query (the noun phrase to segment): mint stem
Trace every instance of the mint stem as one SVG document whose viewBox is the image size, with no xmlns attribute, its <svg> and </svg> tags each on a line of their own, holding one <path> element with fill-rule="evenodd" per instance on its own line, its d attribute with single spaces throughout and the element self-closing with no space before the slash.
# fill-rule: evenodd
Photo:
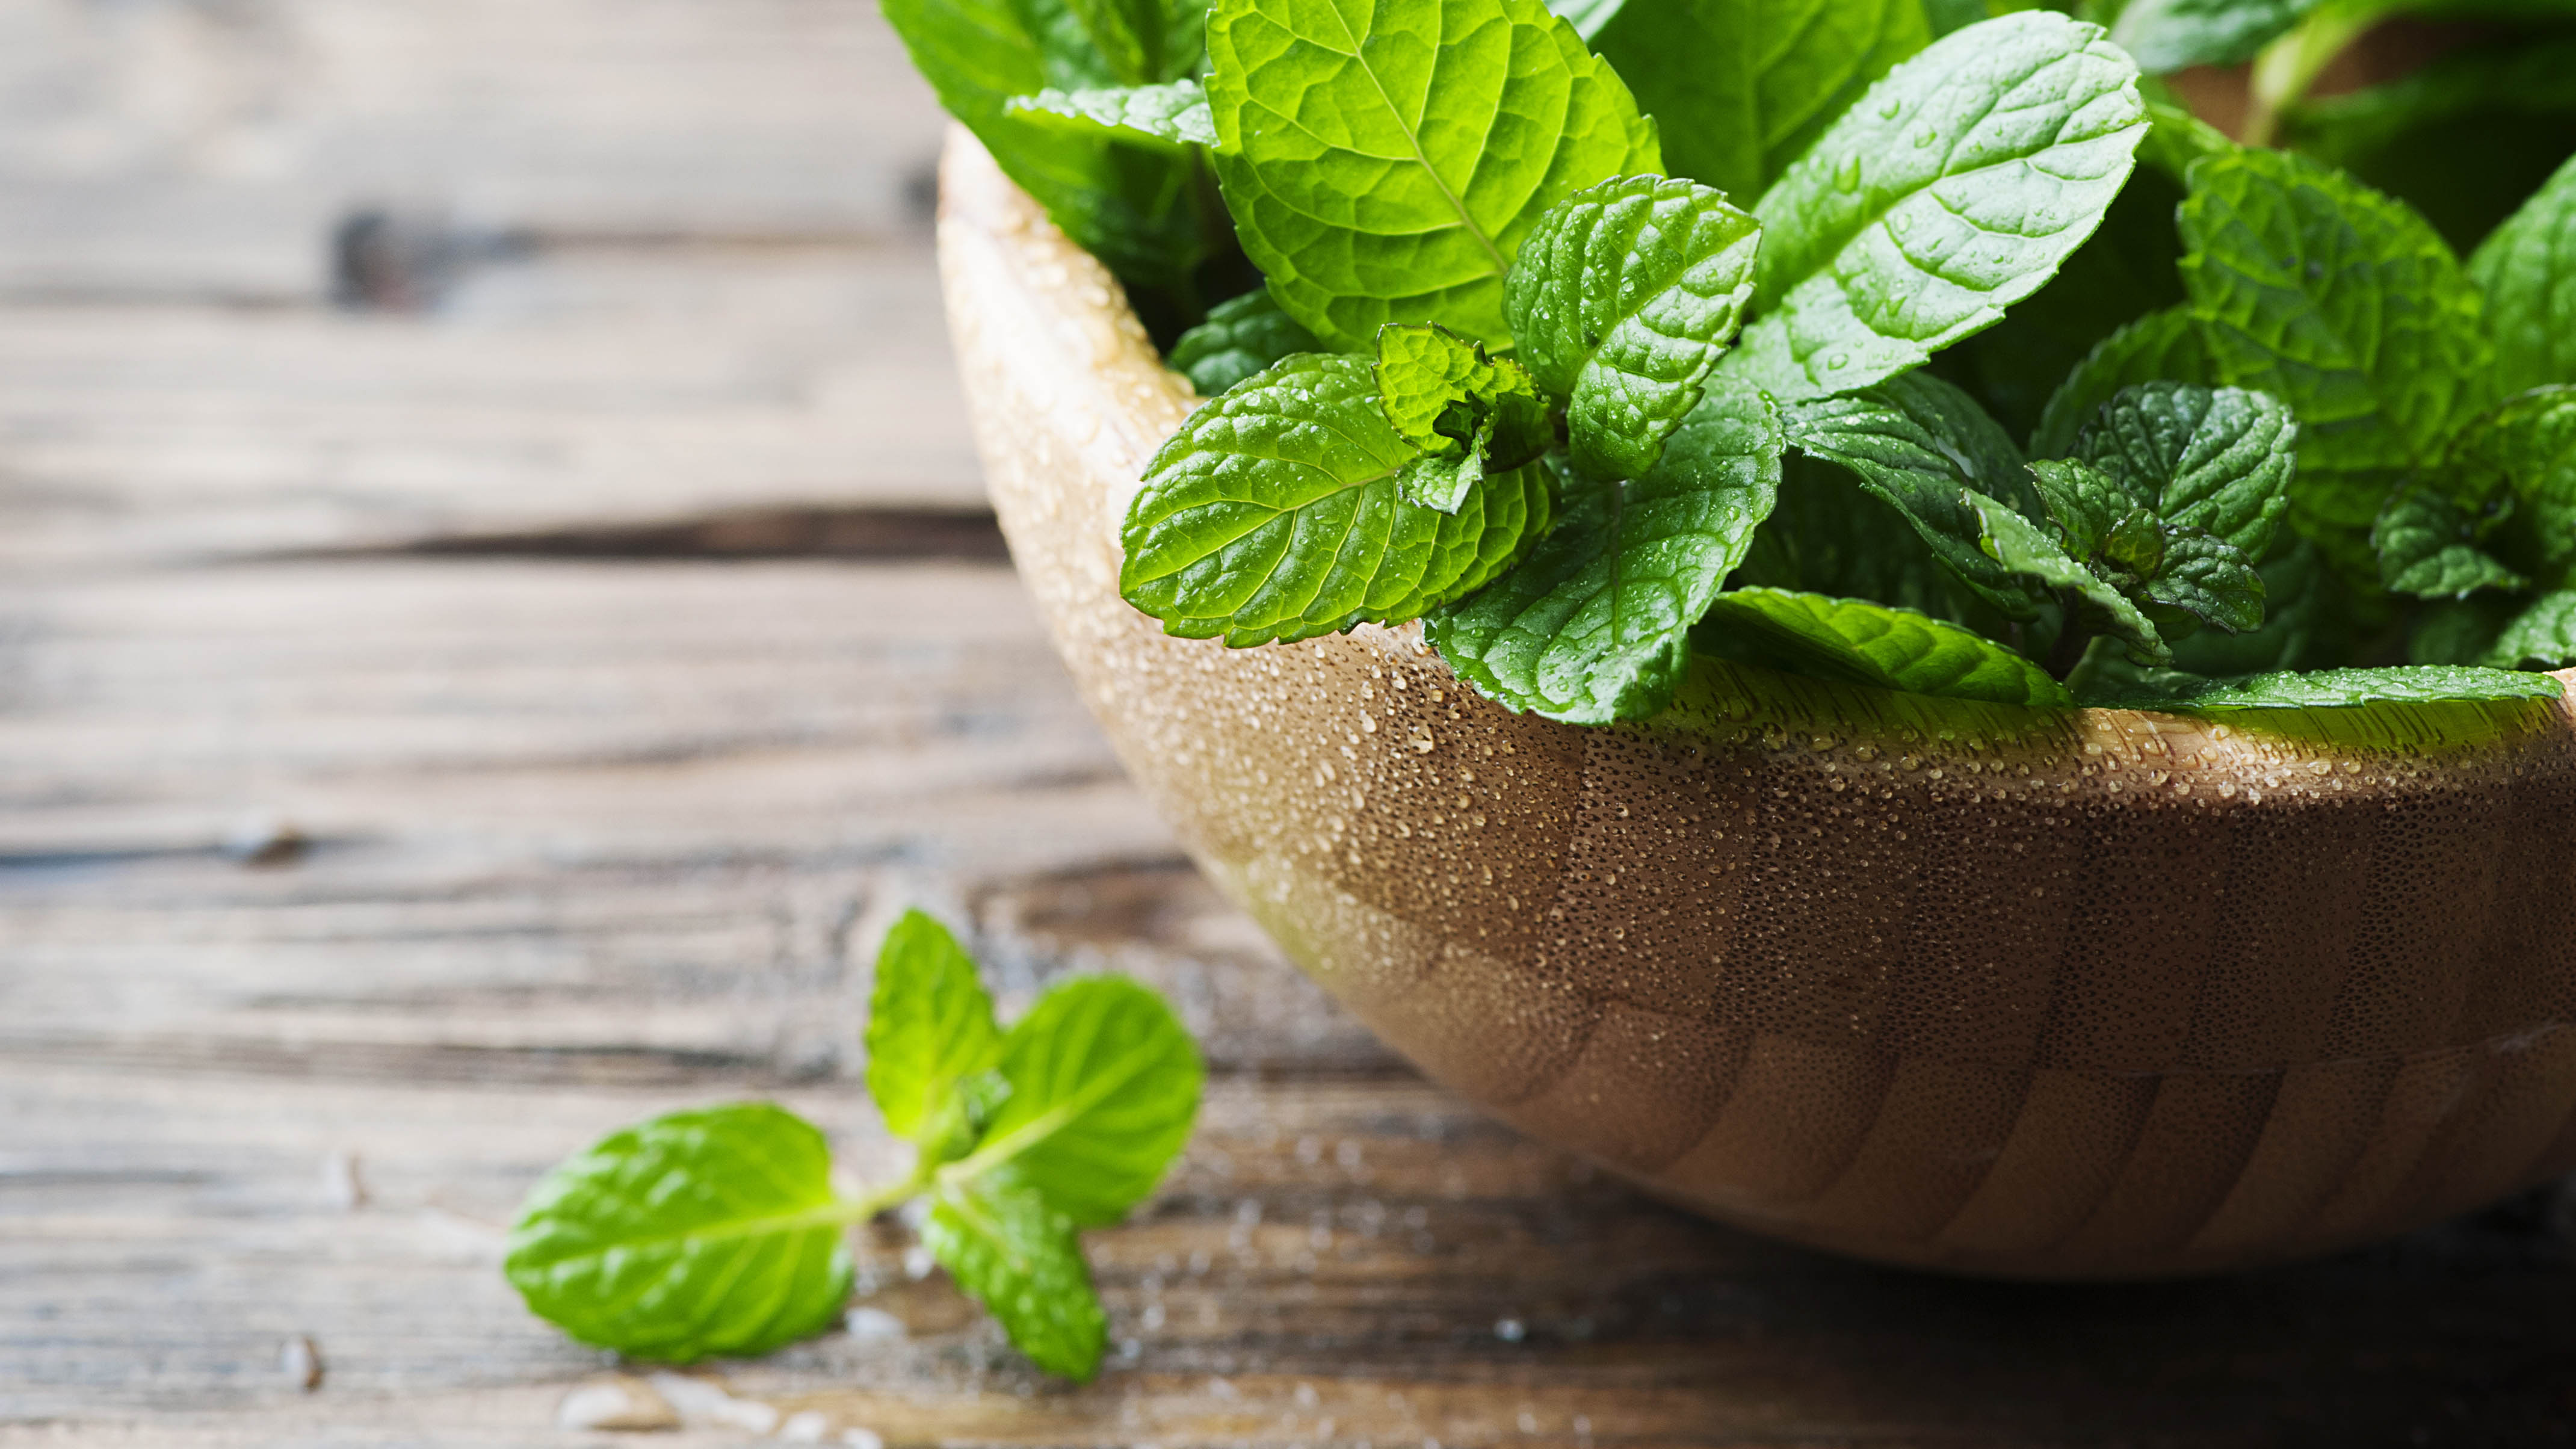
<svg viewBox="0 0 2576 1449">
<path fill-rule="evenodd" d="M 2058 635 L 2042 667 L 2055 679 L 2064 682 L 2082 660 L 2096 631 L 2087 622 L 2077 591 L 2068 589 L 2061 591 L 2060 602 L 2063 621 Z"/>
</svg>

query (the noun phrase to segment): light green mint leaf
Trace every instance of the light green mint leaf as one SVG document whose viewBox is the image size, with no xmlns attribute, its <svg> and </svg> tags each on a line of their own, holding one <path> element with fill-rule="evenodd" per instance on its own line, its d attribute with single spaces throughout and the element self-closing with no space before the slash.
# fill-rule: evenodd
<svg viewBox="0 0 2576 1449">
<path fill-rule="evenodd" d="M 1568 471 L 1565 521 L 1492 586 L 1428 616 L 1427 636 L 1455 671 L 1485 695 L 1513 709 L 1578 724 L 1650 717 L 1666 706 L 1688 657 L 1688 632 L 1738 563 L 1777 496 L 1782 444 L 1775 408 L 1760 392 L 1713 380 L 1700 404 L 1671 436 L 1657 464 L 1638 480 L 1617 480 Z"/>
<path fill-rule="evenodd" d="M 2480 700 L 2556 699 L 2562 687 L 2546 675 L 2460 666 L 2400 666 L 2268 673 L 2232 679 L 2202 680 L 2176 674 L 2132 692 L 2108 691 L 2083 702 L 2096 707 L 2198 712 L 2241 710 L 2346 708 L 2388 703 L 2431 703 Z"/>
<path fill-rule="evenodd" d="M 1983 525 L 1982 548 L 2004 568 L 2053 589 L 2070 591 L 2106 632 L 2123 642 L 2135 656 L 2161 664 L 2172 656 L 2158 629 L 2122 591 L 2068 552 L 2059 539 L 2008 505 L 1971 490 L 1964 497 Z"/>
<path fill-rule="evenodd" d="M 850 1292 L 851 1264 L 833 1190 L 828 1146 L 815 1128 L 771 1103 L 746 1103 L 672 1114 L 614 1133 L 553 1169 L 532 1191 L 509 1238 L 503 1271 L 533 1311 L 583 1342 L 647 1360 L 686 1362 L 710 1355 L 756 1355 L 819 1331 L 835 1320 Z"/>
<path fill-rule="evenodd" d="M 2484 531 L 2454 497 L 2440 489 L 2419 484 L 2394 494 L 2375 523 L 2370 541 L 2379 558 L 2382 584 L 2391 591 L 2423 597 L 2462 597 L 2481 589 L 2515 590 L 2528 587 L 2529 581 L 2477 546 Z"/>
<path fill-rule="evenodd" d="M 1657 119 L 1670 172 L 1714 187 L 1743 204 L 1751 204 L 1870 84 L 1932 39 L 1919 0 L 1630 0 L 1586 37 L 1635 92 L 1641 108 Z"/>
<path fill-rule="evenodd" d="M 2269 394 L 2238 388 L 2210 388 L 2159 380 L 2125 388 L 2098 409 L 2080 433 L 2074 453 L 2121 484 L 2138 501 L 2155 510 L 2167 526 L 2207 531 L 2251 558 L 2263 557 L 2286 508 L 2295 471 L 2299 429 L 2291 410 Z"/>
<path fill-rule="evenodd" d="M 2046 511 L 2056 525 L 2061 543 L 2072 558 L 2085 559 L 2100 551 L 2116 529 L 2140 508 L 2140 500 L 2119 482 L 2091 465 L 2073 460 L 2046 460 L 2029 464 L 2029 472 Z"/>
<path fill-rule="evenodd" d="M 1734 335 L 1751 290 L 1759 226 L 1717 191 L 1686 181 L 1639 175 L 1600 183 L 1551 208 L 1531 231 L 1507 276 L 1503 312 L 1521 357 L 1546 393 L 1566 399 L 1571 454 L 1578 469 L 1599 475 L 1633 479 L 1651 468 L 1666 436 L 1698 404 L 1709 371 Z"/>
<path fill-rule="evenodd" d="M 2510 393 L 2551 384 L 2576 383 L 2576 158 L 2571 158 L 2543 187 L 2479 246 L 2468 267 L 2484 290 L 2496 346 L 2497 373 L 2502 390 Z"/>
<path fill-rule="evenodd" d="M 1405 440 L 1424 453 L 1398 473 L 1397 490 L 1403 500 L 1447 514 L 1457 513 L 1476 484 L 1490 472 L 1508 472 L 1534 461 L 1554 443 L 1547 406 L 1528 370 L 1510 358 L 1490 359 L 1481 345 L 1435 324 L 1392 324 L 1379 330 L 1376 375 L 1387 420 Z"/>
<path fill-rule="evenodd" d="M 1181 335 L 1168 354 L 1167 365 L 1187 377 L 1201 397 L 1215 398 L 1248 378 L 1295 354 L 1320 350 L 1317 340 L 1283 311 L 1265 289 L 1257 289 L 1211 307 L 1206 321 Z"/>
<path fill-rule="evenodd" d="M 2145 600 L 2184 611 L 2200 621 L 2235 635 L 2253 632 L 2261 626 L 2265 617 L 2265 584 L 2245 553 L 2213 535 L 2189 530 L 2169 533 L 2163 538 L 2160 559 L 2142 590 Z"/>
<path fill-rule="evenodd" d="M 2576 663 L 2576 591 L 2560 590 L 2543 595 L 2508 623 L 2480 662 L 2495 667 L 2513 669 L 2557 669 Z"/>
<path fill-rule="evenodd" d="M 2031 497 L 2020 455 L 2008 436 L 1964 392 L 1923 372 L 1904 374 L 1857 394 L 1793 403 L 1783 408 L 1783 425 L 1789 444 L 1802 453 L 1849 468 L 1866 490 L 1903 514 L 1935 557 L 1974 592 L 2009 618 L 2028 619 L 2036 613 L 2039 601 L 2011 571 L 1998 565 L 1979 545 L 1984 527 L 1961 498 L 1963 488 L 2017 500 Z"/>
<path fill-rule="evenodd" d="M 2180 267 L 2222 381 L 2267 392 L 2291 406 L 2302 427 L 2292 515 L 2311 536 L 2367 529 L 2400 470 L 2432 465 L 2455 429 L 2485 405 L 2492 367 L 2476 290 L 2445 244 L 2413 209 L 2300 156 L 2250 149 L 2197 162 L 2179 221 L 2188 251 Z"/>
<path fill-rule="evenodd" d="M 1214 164 L 1245 249 L 1287 311 L 1334 349 L 1364 350 L 1384 323 L 1437 320 L 1491 346 L 1509 344 L 1502 316 L 1503 274 L 1539 215 L 1576 190 L 1608 177 L 1662 170 L 1655 132 L 1615 73 L 1536 0 L 1218 0 L 1208 16 L 1209 96 L 1219 142 Z"/>
<path fill-rule="evenodd" d="M 1010 1088 L 973 1155 L 946 1171 L 960 1180 L 1006 1168 L 1079 1226 L 1113 1222 L 1151 1193 L 1190 1134 L 1205 1072 L 1195 1044 L 1158 993 L 1123 977 L 1087 977 L 1054 986 L 1008 1032 L 999 1069 Z"/>
<path fill-rule="evenodd" d="M 1153 459 L 1125 520 L 1120 591 L 1136 607 L 1163 620 L 1168 633 L 1245 645 L 1333 633 L 1365 620 L 1400 623 L 1485 584 L 1547 528 L 1553 510 L 1542 465 L 1534 464 L 1477 482 L 1454 515 L 1409 502 L 1399 493 L 1398 476 L 1420 455 L 1387 422 L 1371 362 L 1359 357 L 1307 354 L 1289 358 L 1193 413 Z"/>
<path fill-rule="evenodd" d="M 1182 80 L 1160 85 L 1074 90 L 1048 89 L 1009 100 L 1005 113 L 1029 125 L 1180 151 L 1192 146 L 1215 145 L 1213 124 L 1202 89 L 1196 81 Z"/>
<path fill-rule="evenodd" d="M 892 1133 L 923 1144 L 941 1130 L 940 1115 L 960 1082 L 996 1064 L 1002 1041 L 990 998 L 978 980 L 974 964 L 943 925 L 918 910 L 907 911 L 887 933 L 878 955 L 866 1033 L 868 1090 Z"/>
<path fill-rule="evenodd" d="M 2132 53 L 2144 70 L 2160 74 L 2199 65 L 2231 64 L 2252 59 L 2267 43 L 2291 29 L 2323 0 L 2128 0 L 2112 27 L 2112 38 Z"/>
<path fill-rule="evenodd" d="M 2135 65 L 2096 28 L 2036 9 L 2008 15 L 1955 32 L 1898 66 L 1866 92 L 1761 199 L 1754 211 L 1764 228 L 1752 322 L 1721 368 L 1786 398 L 1855 391 L 1919 364 L 1943 347 L 1995 323 L 2006 307 L 2038 289 L 2095 229 L 2128 176 L 2147 122 Z"/>
<path fill-rule="evenodd" d="M 1015 1346 L 1042 1370 L 1084 1383 L 1095 1377 L 1105 1344 L 1106 1325 L 1072 1221 L 1034 1188 L 1002 1172 L 965 1184 L 943 1184 L 931 1199 L 931 1209 L 922 1227 L 922 1243 L 955 1280 L 999 1320 Z"/>
<path fill-rule="evenodd" d="M 1694 644 L 1728 657 L 1846 682 L 1917 693 L 2042 708 L 2064 708 L 2073 703 L 2066 689 L 2037 665 L 2005 647 L 1967 629 L 1910 611 L 1869 602 L 1763 588 L 1733 590 L 1716 596 L 1705 622 L 1693 633 Z"/>
<path fill-rule="evenodd" d="M 2045 458 L 2064 457 L 2074 453 L 2081 429 L 2113 396 L 2134 385 L 2160 380 L 2206 385 L 2216 381 L 2214 364 L 2209 359 L 2197 319 L 2186 305 L 2147 314 L 2115 331 L 2098 343 L 2067 377 L 2047 402 L 2030 442 L 2031 456 Z"/>
<path fill-rule="evenodd" d="M 2475 421 L 2455 439 L 2450 466 L 2441 473 L 2455 495 L 2475 503 L 2509 492 L 2512 514 L 2489 541 L 2498 551 L 2528 571 L 2547 575 L 2554 585 L 2559 575 L 2576 572 L 2576 500 L 2576 387 L 2541 388 L 2516 396 Z"/>
</svg>

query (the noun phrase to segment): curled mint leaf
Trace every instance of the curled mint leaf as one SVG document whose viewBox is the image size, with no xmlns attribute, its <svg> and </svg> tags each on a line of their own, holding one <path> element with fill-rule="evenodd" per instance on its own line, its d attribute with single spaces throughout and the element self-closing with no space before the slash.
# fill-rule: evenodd
<svg viewBox="0 0 2576 1449">
<path fill-rule="evenodd" d="M 2205 679 L 2179 674 L 2157 676 L 2085 696 L 2083 703 L 2096 707 L 2197 712 L 2244 710 L 2349 708 L 2378 704 L 2419 704 L 2466 701 L 2554 700 L 2562 696 L 2562 687 L 2547 675 L 2462 666 L 2398 666 L 2267 673 L 2228 679 Z"/>
<path fill-rule="evenodd" d="M 1635 481 L 1567 472 L 1564 520 L 1528 555 L 1489 587 L 1427 617 L 1427 636 L 1451 667 L 1480 692 L 1510 708 L 1579 724 L 1647 718 L 1667 705 L 1688 657 L 1688 632 L 1739 562 L 1777 496 L 1782 442 L 1774 406 L 1758 391 L 1712 381 L 1701 403 L 1671 436 L 1655 466 Z"/>
<path fill-rule="evenodd" d="M 851 1268 L 825 1140 L 813 1127 L 771 1103 L 745 1103 L 667 1115 L 612 1134 L 552 1170 L 533 1190 L 511 1232 L 503 1271 L 533 1311 L 581 1341 L 643 1359 L 687 1363 L 709 1355 L 755 1355 L 819 1331 L 838 1315 L 850 1292 Z"/>
<path fill-rule="evenodd" d="M 1715 597 L 1705 622 L 1693 632 L 1694 644 L 1721 656 L 1868 686 L 2038 708 L 2063 708 L 2074 702 L 2065 687 L 2029 659 L 1970 630 L 1907 610 L 1870 602 L 1764 588 L 1730 590 Z"/>
<path fill-rule="evenodd" d="M 1158 85 L 1072 90 L 1046 89 L 1007 101 L 1005 113 L 1029 125 L 1180 151 L 1190 146 L 1213 146 L 1217 137 L 1200 83 L 1186 79 Z"/>
<path fill-rule="evenodd" d="M 1629 0 L 1584 34 L 1634 91 L 1641 108 L 1657 119 L 1670 171 L 1712 187 L 1746 204 L 1760 195 L 1869 84 L 1931 41 L 1925 13 L 1918 0 Z"/>
<path fill-rule="evenodd" d="M 1293 355 L 1319 350 L 1315 338 L 1286 314 L 1265 290 L 1257 289 L 1211 307 L 1206 321 L 1182 334 L 1167 355 L 1167 365 L 1187 377 L 1201 397 L 1217 397 L 1244 380 Z"/>
<path fill-rule="evenodd" d="M 2496 370 L 2502 390 L 2511 392 L 2553 384 L 2576 384 L 2576 158 L 2572 158 L 2480 245 L 2469 263 L 2470 273 L 2484 289 L 2496 348 Z"/>
<path fill-rule="evenodd" d="M 2134 656 L 2157 663 L 2169 661 L 2172 654 L 2158 629 L 2121 589 L 2067 550 L 2064 542 L 2008 505 L 1971 490 L 1964 497 L 1984 528 L 1980 547 L 2003 568 L 2049 588 L 2069 592 L 2075 605 L 2103 631 L 2122 641 Z"/>
<path fill-rule="evenodd" d="M 2251 60 L 2266 44 L 2288 31 L 2324 0 L 2131 0 L 2118 11 L 2111 38 L 2131 52 L 2144 70 L 2159 74 L 2201 65 L 2224 65 Z"/>
<path fill-rule="evenodd" d="M 2032 457 L 2064 457 L 2074 453 L 2081 429 L 2101 407 L 2126 388 L 2160 379 L 2203 385 L 2216 381 L 2195 315 L 2184 305 L 2148 314 L 2117 329 L 2097 344 L 2060 384 L 2047 403 L 2029 443 Z"/>
<path fill-rule="evenodd" d="M 1665 438 L 1698 403 L 1705 379 L 1735 332 L 1750 291 L 1760 235 L 1758 224 L 1716 190 L 1685 181 L 1639 176 L 1615 179 L 1580 191 L 1543 215 L 1524 243 L 1505 280 L 1504 314 L 1521 356 L 1546 392 L 1566 399 L 1571 455 L 1579 469 L 1631 479 L 1651 468 Z"/>
<path fill-rule="evenodd" d="M 1399 623 L 1485 584 L 1547 527 L 1553 502 L 1539 464 L 1484 478 L 1452 515 L 1406 501 L 1397 478 L 1421 454 L 1387 422 L 1373 368 L 1365 358 L 1308 354 L 1288 359 L 1192 414 L 1152 460 L 1122 529 L 1121 594 L 1182 637 L 1221 637 L 1232 646 L 1298 639 L 1342 630 L 1364 620 Z"/>
<path fill-rule="evenodd" d="M 1785 399 L 1856 390 L 1918 365 L 1942 347 L 1994 324 L 2008 306 L 2037 290 L 2093 231 L 2128 177 L 2147 122 L 2135 65 L 2095 27 L 2037 9 L 2011 14 L 1954 32 L 1893 69 L 1835 122 L 1754 207 L 1764 230 L 1751 323 L 1722 368 Z"/>
<path fill-rule="evenodd" d="M 943 1181 L 963 1182 L 1003 1170 L 1040 1191 L 1053 1207 L 1083 1227 L 1112 1222 L 1151 1193 L 1186 1140 L 1198 1106 L 1204 1071 L 1196 1046 L 1160 995 L 1124 977 L 1086 977 L 1055 985 L 1009 1030 L 998 1069 L 1010 1088 L 972 1156 L 941 1171 Z"/>
<path fill-rule="evenodd" d="M 2391 591 L 2423 597 L 2461 597 L 2481 589 L 2517 590 L 2530 582 L 2477 546 L 2486 530 L 2448 492 L 2419 484 L 2394 494 L 2375 522 L 2370 542 L 2379 557 L 2383 585 Z"/>
<path fill-rule="evenodd" d="M 1388 0 L 1373 6 L 1283 0 L 1218 0 L 1207 21 L 1208 93 L 1219 142 L 1214 164 L 1244 247 L 1285 309 L 1331 348 L 1355 351 L 1369 346 L 1384 323 L 1436 320 L 1490 346 L 1510 342 L 1502 317 L 1503 275 L 1520 242 L 1546 209 L 1582 187 L 1611 176 L 1662 170 L 1655 132 L 1615 73 L 1537 0 Z"/>
<path fill-rule="evenodd" d="M 2098 410 L 2080 434 L 2073 453 L 2118 482 L 2137 501 L 2155 510 L 2167 526 L 2204 530 L 2250 557 L 2263 557 L 2288 503 L 2288 492 L 2295 474 L 2299 427 L 2289 408 L 2271 395 L 2239 388 L 2209 388 L 2158 380 L 2123 389 Z"/>
<path fill-rule="evenodd" d="M 2493 667 L 2512 669 L 2557 669 L 2576 663 L 2576 591 L 2560 590 L 2542 595 L 2506 624 L 2480 662 Z"/>
<path fill-rule="evenodd" d="M 1423 454 L 1397 474 L 1398 493 L 1407 501 L 1451 515 L 1457 512 L 1472 489 L 1489 471 L 1507 472 L 1536 460 L 1554 442 L 1547 407 L 1528 371 L 1512 358 L 1490 359 L 1482 346 L 1434 324 L 1390 325 L 1380 330 L 1375 373 L 1388 423 Z"/>
<path fill-rule="evenodd" d="M 990 1000 L 970 959 L 943 925 L 918 910 L 907 911 L 888 931 L 877 958 L 865 1039 L 868 1057 L 865 1083 L 890 1132 L 921 1144 L 946 1130 L 940 1111 L 965 1080 L 995 1065 L 1003 1043 Z"/>
<path fill-rule="evenodd" d="M 1095 1377 L 1106 1340 L 1106 1320 L 1093 1289 L 1072 1220 L 1038 1190 L 1003 1173 L 966 1184 L 942 1186 L 932 1197 L 930 1211 L 922 1226 L 922 1243 L 959 1284 L 1000 1320 L 1013 1343 L 1041 1369 L 1083 1383 Z"/>
</svg>

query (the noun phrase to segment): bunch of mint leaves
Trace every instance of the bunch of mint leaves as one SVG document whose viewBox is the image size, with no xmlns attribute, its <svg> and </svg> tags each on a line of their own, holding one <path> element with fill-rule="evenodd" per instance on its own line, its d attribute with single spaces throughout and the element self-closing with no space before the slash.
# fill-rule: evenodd
<svg viewBox="0 0 2576 1449">
<path fill-rule="evenodd" d="M 851 1196 L 834 1187 L 830 1151 L 820 1130 L 777 1105 L 756 1101 L 674 1113 L 614 1133 L 554 1168 L 532 1191 L 510 1236 L 504 1272 L 532 1310 L 580 1341 L 642 1359 L 684 1363 L 711 1355 L 758 1356 L 836 1322 L 853 1288 L 848 1227 L 918 1199 L 922 1243 L 1040 1369 L 1085 1382 L 1098 1371 L 1107 1325 L 1077 1241 L 1079 1229 L 1113 1223 L 1151 1192 L 1190 1135 L 1204 1070 L 1191 1038 L 1156 992 L 1122 977 L 1079 977 L 1053 986 L 1005 1032 L 970 959 L 940 923 L 915 910 L 892 926 L 879 953 L 867 1030 L 867 1087 L 889 1129 L 917 1147 L 916 1166 L 904 1180 Z"/>
<path fill-rule="evenodd" d="M 1592 725 L 1663 711 L 1696 654 L 1878 687 L 2049 709 L 2088 704 L 2214 710 L 2558 696 L 2538 670 L 2576 663 L 2576 161 L 2470 154 L 2408 171 L 2405 141 L 2475 117 L 2512 65 L 2522 103 L 2576 117 L 2576 86 L 2516 56 L 2576 56 L 2576 16 L 2519 0 L 2096 0 L 2055 8 L 1963 0 L 1099 0 L 1038 11 L 954 0 L 889 0 L 888 13 L 943 99 L 1054 218 L 1142 295 L 1196 299 L 1224 274 L 1260 276 L 1172 336 L 1166 360 L 1211 398 L 1154 457 L 1124 520 L 1121 593 L 1174 634 L 1250 646 L 1414 620 L 1457 675 L 1509 709 Z M 2394 13 L 2495 17 L 2476 41 L 2404 81 L 2328 101 L 2305 98 L 2329 60 Z M 2256 133 L 2307 151 L 2241 145 L 2191 117 L 2154 73 L 2252 58 Z M 1192 246 L 1142 265 L 1106 218 L 1144 200 L 1192 219 Z M 2411 184 L 2441 222 L 2334 163 Z"/>
</svg>

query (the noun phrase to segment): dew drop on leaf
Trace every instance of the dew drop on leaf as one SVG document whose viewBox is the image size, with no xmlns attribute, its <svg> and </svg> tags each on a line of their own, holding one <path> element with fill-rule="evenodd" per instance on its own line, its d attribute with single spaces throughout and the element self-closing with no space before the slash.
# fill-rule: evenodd
<svg viewBox="0 0 2576 1449">
<path fill-rule="evenodd" d="M 1839 190 L 1848 193 L 1858 191 L 1861 181 L 1862 161 L 1859 153 L 1853 152 L 1845 155 L 1838 165 L 1835 175 L 1835 184 Z"/>
</svg>

